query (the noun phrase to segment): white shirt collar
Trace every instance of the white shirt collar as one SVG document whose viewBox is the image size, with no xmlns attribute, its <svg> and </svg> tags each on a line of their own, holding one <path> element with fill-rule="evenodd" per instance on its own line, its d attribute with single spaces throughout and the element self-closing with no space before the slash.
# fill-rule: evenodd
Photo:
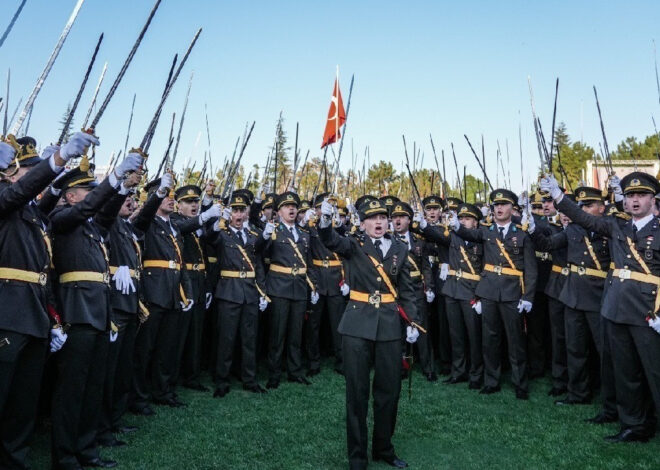
<svg viewBox="0 0 660 470">
<path fill-rule="evenodd" d="M 636 229 L 639 231 L 643 229 L 654 217 L 654 214 L 650 214 L 642 218 L 635 221 L 633 219 L 633 225 L 638 228 Z"/>
</svg>

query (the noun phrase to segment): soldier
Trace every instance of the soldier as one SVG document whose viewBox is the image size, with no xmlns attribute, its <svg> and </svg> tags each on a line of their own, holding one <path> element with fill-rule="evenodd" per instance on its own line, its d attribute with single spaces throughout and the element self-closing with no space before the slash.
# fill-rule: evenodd
<svg viewBox="0 0 660 470">
<path fill-rule="evenodd" d="M 646 442 L 656 433 L 653 406 L 660 410 L 660 365 L 657 361 L 660 351 L 660 321 L 657 316 L 660 304 L 660 226 L 654 214 L 654 195 L 660 192 L 660 183 L 651 175 L 640 172 L 632 172 L 624 177 L 619 184 L 618 178 L 612 177 L 609 183 L 618 199 L 623 194 L 626 208 L 633 219 L 620 224 L 614 217 L 599 217 L 591 215 L 564 197 L 554 177 L 546 177 L 541 180 L 540 187 L 551 194 L 559 210 L 567 215 L 575 223 L 609 238 L 610 247 L 614 268 L 602 305 L 602 324 L 609 336 L 615 374 L 617 407 L 621 425 L 620 433 L 604 438 L 609 442 Z"/>
<path fill-rule="evenodd" d="M 484 270 L 474 293 L 481 299 L 484 360 L 484 387 L 479 393 L 492 394 L 500 391 L 502 345 L 503 335 L 506 334 L 509 358 L 512 370 L 511 378 L 515 388 L 516 398 L 524 400 L 528 399 L 528 385 L 527 356 L 523 312 L 530 312 L 533 304 L 537 272 L 535 254 L 530 238 L 520 225 L 514 224 L 512 220 L 513 206 L 517 199 L 514 193 L 506 189 L 497 189 L 490 193 L 490 200 L 493 207 L 493 223 L 489 226 L 483 225 L 476 229 L 470 230 L 460 225 L 455 214 L 452 215 L 451 226 L 462 239 L 482 243 L 484 251 Z"/>
<path fill-rule="evenodd" d="M 217 356 L 215 376 L 216 388 L 213 396 L 222 398 L 229 392 L 230 382 L 230 372 L 234 357 L 234 347 L 239 333 L 241 348 L 241 377 L 243 389 L 255 393 L 263 393 L 267 391 L 259 385 L 256 379 L 257 362 L 256 357 L 258 322 L 258 311 L 266 308 L 269 299 L 264 290 L 265 277 L 262 265 L 258 259 L 254 248 L 259 234 L 243 227 L 247 214 L 248 200 L 242 193 L 234 192 L 223 212 L 222 221 L 214 225 L 215 236 L 210 235 L 208 242 L 217 249 L 220 269 L 215 295 L 218 300 L 217 348 Z"/>
<path fill-rule="evenodd" d="M 65 203 L 54 210 L 50 217 L 53 237 L 53 259 L 58 278 L 57 294 L 63 324 L 68 327 L 68 339 L 56 357 L 58 372 L 53 393 L 52 414 L 52 459 L 54 468 L 78 468 L 82 466 L 113 467 L 117 462 L 101 459 L 96 439 L 101 406 L 110 321 L 109 257 L 105 242 L 110 221 L 118 214 L 119 206 L 100 217 L 99 213 L 117 192 L 128 194 L 127 182 L 121 183 L 125 175 L 140 168 L 143 161 L 142 155 L 132 153 L 99 185 L 94 177 L 93 168 L 84 156 L 79 166 L 70 171 L 56 182 L 55 186 L 62 190 Z M 134 178 L 130 183 L 136 185 L 140 178 Z M 91 142 L 99 144 L 94 138 Z"/>
<path fill-rule="evenodd" d="M 278 388 L 280 383 L 282 355 L 286 338 L 287 350 L 287 369 L 289 381 L 306 385 L 311 383 L 303 376 L 301 348 L 304 318 L 307 302 L 307 291 L 309 286 L 311 303 L 315 304 L 319 297 L 316 288 L 314 267 L 311 261 L 309 235 L 297 228 L 296 219 L 300 200 L 297 194 L 289 191 L 279 195 L 275 201 L 274 207 L 279 218 L 279 224 L 267 222 L 261 237 L 258 238 L 257 251 L 270 260 L 270 267 L 266 277 L 267 294 L 271 299 L 270 328 L 268 361 L 269 365 L 269 378 L 266 387 L 272 389 Z"/>
<path fill-rule="evenodd" d="M 601 354 L 600 321 L 599 313 L 603 294 L 603 288 L 609 267 L 610 257 L 607 238 L 598 233 L 589 232 L 577 224 L 570 224 L 561 232 L 550 237 L 538 231 L 533 221 L 530 221 L 530 231 L 549 249 L 567 249 L 568 279 L 563 285 L 559 298 L 565 306 L 564 314 L 568 372 L 567 397 L 554 402 L 559 405 L 588 404 L 592 399 L 593 378 L 589 381 L 589 368 L 588 361 L 591 342 L 595 343 L 599 358 Z M 575 192 L 576 200 L 582 210 L 596 217 L 602 217 L 605 209 L 601 192 L 598 188 L 578 187 Z"/>
<path fill-rule="evenodd" d="M 2 284 L 0 305 L 4 306 L 0 315 L 0 468 L 28 468 L 29 444 L 35 423 L 40 386 L 46 357 L 51 320 L 48 313 L 54 304 L 49 287 L 49 279 L 52 255 L 50 240 L 46 232 L 47 220 L 32 201 L 61 172 L 69 158 L 82 152 L 92 139 L 76 135 L 63 148 L 47 147 L 41 159 L 36 152 L 36 140 L 26 136 L 16 141 L 0 142 L 0 169 L 4 173 L 0 185 L 0 280 Z M 53 351 L 59 348 L 66 337 L 59 324 L 51 333 Z M 13 173 L 7 169 L 15 165 L 16 169 Z"/>
<path fill-rule="evenodd" d="M 455 384 L 469 380 L 469 389 L 481 389 L 483 377 L 482 332 L 481 305 L 474 293 L 482 270 L 483 244 L 463 240 L 454 232 L 443 227 L 429 224 L 418 214 L 417 219 L 427 240 L 449 246 L 448 267 L 441 272 L 440 277 L 444 282 L 443 291 L 451 338 L 452 362 L 451 377 L 443 382 L 450 384 Z M 468 229 L 476 229 L 482 217 L 480 210 L 472 204 L 460 203 L 457 208 L 459 223 Z"/>
<path fill-rule="evenodd" d="M 141 268 L 141 250 L 138 240 L 148 228 L 162 200 L 155 192 L 133 218 L 137 202 L 131 197 L 126 197 L 117 217 L 110 227 L 108 235 L 110 270 L 114 284 L 110 298 L 112 310 L 111 317 L 117 331 L 109 345 L 102 414 L 97 439 L 103 447 L 117 447 L 127 444 L 115 438 L 114 433 L 132 432 L 138 428 L 131 426 L 122 426 L 119 421 L 127 409 L 133 374 L 133 355 L 136 335 L 139 324 L 147 319 L 149 313 L 141 300 L 142 293 L 140 284 Z M 171 174 L 165 172 L 162 181 L 166 188 L 174 183 Z M 125 196 L 119 194 L 114 197 L 121 201 Z"/>
<path fill-rule="evenodd" d="M 544 228 L 529 231 L 537 253 L 537 259 L 544 258 L 551 260 L 551 265 L 544 291 L 547 301 L 548 315 L 550 326 L 552 356 L 551 361 L 552 387 L 548 392 L 548 396 L 559 396 L 566 393 L 568 381 L 564 316 L 565 305 L 560 301 L 560 295 L 570 272 L 570 267 L 567 263 L 567 247 L 560 247 L 547 243 L 547 238 L 559 234 L 563 234 L 569 224 L 570 220 L 562 214 L 558 214 L 553 217 L 554 205 L 551 210 L 549 206 L 552 202 L 552 198 L 542 197 L 537 191 L 539 210 L 544 211 L 549 215 L 534 216 L 534 221 L 539 220 Z"/>
<path fill-rule="evenodd" d="M 406 245 L 387 234 L 387 209 L 383 201 L 374 200 L 361 204 L 359 211 L 364 236 L 340 237 L 330 224 L 334 208 L 327 200 L 322 203 L 319 236 L 326 247 L 346 259 L 352 273 L 350 299 L 339 326 L 339 331 L 342 335 L 342 345 L 346 386 L 346 422 L 349 465 L 351 469 L 367 469 L 367 417 L 370 382 L 370 367 L 374 366 L 373 392 L 374 424 L 372 444 L 372 460 L 381 460 L 398 468 L 407 467 L 407 463 L 397 457 L 391 441 L 395 427 L 401 383 L 401 328 L 397 303 L 413 322 L 417 320 L 416 309 L 416 298 L 410 273 L 411 269 Z M 413 344 L 419 335 L 418 329 L 411 325 L 407 329 L 407 341 Z"/>
<path fill-rule="evenodd" d="M 348 295 L 350 289 L 346 279 L 343 263 L 339 256 L 326 248 L 319 238 L 318 231 L 312 220 L 321 216 L 321 204 L 328 194 L 324 193 L 316 196 L 314 203 L 314 211 L 304 214 L 301 222 L 309 228 L 312 262 L 317 271 L 319 300 L 316 304 L 312 305 L 306 325 L 307 350 L 310 363 L 307 376 L 314 376 L 320 373 L 320 343 L 319 338 L 322 316 L 325 310 L 327 312 L 332 336 L 332 343 L 335 360 L 334 369 L 337 373 L 343 373 L 343 363 L 341 353 L 341 338 L 337 329 L 346 304 L 345 296 Z"/>
<path fill-rule="evenodd" d="M 444 285 L 444 280 L 440 279 L 439 275 L 442 269 L 447 269 L 448 261 L 448 248 L 441 244 L 427 243 L 425 256 L 427 256 L 431 264 L 435 298 L 429 317 L 430 325 L 430 331 L 435 333 L 430 336 L 435 339 L 438 354 L 440 375 L 451 375 L 451 343 L 445 303 L 442 292 Z M 431 195 L 422 200 L 425 216 L 428 223 L 432 225 L 441 224 L 443 201 L 439 196 Z M 448 210 L 456 210 L 458 204 L 462 202 L 459 198 L 447 198 Z"/>
<path fill-rule="evenodd" d="M 130 410 L 137 415 L 151 416 L 155 413 L 148 405 L 149 398 L 158 404 L 174 407 L 185 406 L 177 398 L 172 385 L 172 379 L 176 372 L 178 347 L 180 336 L 179 328 L 180 316 L 189 311 L 194 304 L 183 258 L 183 243 L 181 231 L 175 227 L 170 218 L 174 210 L 174 195 L 172 189 L 163 186 L 160 178 L 147 184 L 145 187 L 150 197 L 154 191 L 162 201 L 144 237 L 143 262 L 143 283 L 146 306 L 150 313 L 149 318 L 142 325 L 137 335 L 134 359 L 133 402 Z M 216 205 L 209 210 L 216 214 L 209 214 L 207 210 L 199 216 L 200 220 L 190 222 L 190 226 L 200 225 L 219 212 Z"/>
<path fill-rule="evenodd" d="M 197 185 L 185 185 L 175 190 L 175 198 L 178 208 L 178 212 L 172 214 L 171 219 L 173 226 L 183 235 L 183 246 L 182 255 L 189 282 L 191 299 L 194 303 L 188 313 L 179 317 L 180 321 L 178 328 L 179 335 L 178 370 L 173 379 L 173 383 L 178 382 L 179 376 L 184 387 L 195 390 L 206 392 L 208 388 L 200 383 L 202 330 L 205 310 L 212 300 L 212 294 L 206 290 L 206 271 L 205 258 L 200 239 L 203 239 L 199 214 L 199 204 L 202 191 Z"/>
<path fill-rule="evenodd" d="M 414 234 L 409 230 L 413 216 L 413 210 L 408 203 L 398 201 L 394 203 L 390 213 L 395 235 L 398 239 L 408 246 L 411 270 L 410 272 L 416 296 L 417 315 L 423 328 L 428 329 L 428 309 L 427 304 L 431 304 L 435 298 L 433 290 L 434 282 L 431 267 L 428 256 L 424 256 L 426 252 L 425 241 L 421 236 Z M 431 339 L 426 335 L 424 335 L 416 342 L 423 374 L 430 383 L 439 380 L 434 369 L 433 353 Z"/>
</svg>

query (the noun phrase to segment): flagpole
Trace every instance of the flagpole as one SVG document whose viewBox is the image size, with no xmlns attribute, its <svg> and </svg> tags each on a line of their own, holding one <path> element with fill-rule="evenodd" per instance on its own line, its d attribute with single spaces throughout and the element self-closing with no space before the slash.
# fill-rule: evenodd
<svg viewBox="0 0 660 470">
<path fill-rule="evenodd" d="M 335 137 L 336 135 L 335 144 L 339 150 L 338 144 L 340 136 L 339 135 L 339 98 L 340 94 L 339 87 L 339 66 L 337 63 L 336 70 L 336 83 L 335 96 L 337 97 L 336 108 L 335 129 L 336 127 Z"/>
</svg>

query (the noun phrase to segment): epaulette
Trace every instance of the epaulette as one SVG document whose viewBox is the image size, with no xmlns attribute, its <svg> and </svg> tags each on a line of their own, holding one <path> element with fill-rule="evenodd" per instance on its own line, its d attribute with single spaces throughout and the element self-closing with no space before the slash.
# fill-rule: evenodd
<svg viewBox="0 0 660 470">
<path fill-rule="evenodd" d="M 420 234 L 413 232 L 411 232 L 414 238 L 418 239 L 419 240 L 425 240 L 425 238 Z"/>
<path fill-rule="evenodd" d="M 492 222 L 489 222 L 485 220 L 481 221 L 478 223 L 482 226 L 488 227 L 492 226 Z"/>
<path fill-rule="evenodd" d="M 513 224 L 516 228 L 521 230 L 526 231 L 526 229 L 522 226 L 524 225 L 518 224 Z"/>
<path fill-rule="evenodd" d="M 247 229 L 248 233 L 249 233 L 256 237 L 257 236 L 258 236 L 257 232 L 254 231 L 250 229 Z"/>
<path fill-rule="evenodd" d="M 622 219 L 628 221 L 629 219 L 630 221 L 632 217 L 628 214 L 624 212 L 617 212 L 613 214 L 614 216 Z"/>
</svg>

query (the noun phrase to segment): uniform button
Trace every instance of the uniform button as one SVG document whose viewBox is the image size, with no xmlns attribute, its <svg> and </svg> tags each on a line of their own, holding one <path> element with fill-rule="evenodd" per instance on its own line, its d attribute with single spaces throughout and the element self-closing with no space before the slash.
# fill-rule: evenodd
<svg viewBox="0 0 660 470">
<path fill-rule="evenodd" d="M 377 277 L 377 281 L 379 282 L 383 280 L 382 279 L 379 275 L 379 277 Z"/>
<path fill-rule="evenodd" d="M 587 255 L 588 253 L 586 251 L 582 254 Z"/>
<path fill-rule="evenodd" d="M 631 258 L 631 255 L 629 254 L 628 253 L 627 258 Z"/>
</svg>

